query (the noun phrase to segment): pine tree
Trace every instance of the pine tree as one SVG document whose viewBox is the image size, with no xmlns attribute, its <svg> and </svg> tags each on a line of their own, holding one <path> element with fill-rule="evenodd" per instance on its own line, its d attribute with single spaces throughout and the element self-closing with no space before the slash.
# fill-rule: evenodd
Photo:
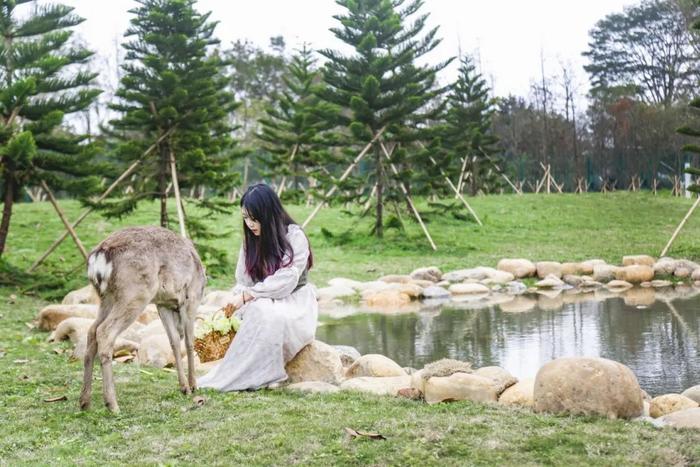
<svg viewBox="0 0 700 467">
<path fill-rule="evenodd" d="M 700 128 L 696 128 L 689 125 L 686 125 L 678 129 L 678 133 L 695 138 L 700 137 Z M 700 145 L 696 143 L 688 143 L 683 148 L 683 150 L 696 155 L 700 155 Z M 696 114 L 700 113 L 700 97 L 695 97 L 690 101 L 689 106 L 692 112 Z M 694 167 L 686 167 L 685 172 L 700 178 L 700 168 Z M 691 29 L 697 38 L 700 31 L 700 20 L 696 20 L 691 26 Z M 686 189 L 695 193 L 700 193 L 700 184 L 697 183 L 697 178 L 696 178 L 696 182 Z M 700 2 L 696 2 L 697 6 Z"/>
<path fill-rule="evenodd" d="M 283 77 L 285 88 L 266 109 L 266 117 L 260 120 L 262 130 L 258 137 L 264 142 L 263 146 L 270 154 L 267 164 L 268 168 L 268 175 L 282 178 L 282 182 L 292 179 L 294 190 L 286 192 L 288 197 L 298 197 L 301 178 L 310 176 L 318 164 L 328 160 L 324 156 L 327 146 L 324 138 L 325 132 L 333 126 L 333 116 L 336 112 L 333 106 L 321 100 L 318 96 L 321 77 L 314 65 L 313 51 L 304 45 L 291 60 Z"/>
<path fill-rule="evenodd" d="M 495 102 L 489 95 L 490 90 L 470 58 L 464 57 L 461 61 L 457 80 L 453 84 L 447 97 L 447 104 L 443 142 L 447 150 L 446 159 L 440 164 L 454 181 L 466 172 L 470 172 L 470 193 L 475 196 L 480 189 L 487 193 L 495 181 L 494 164 L 497 155 L 501 152 L 497 145 L 499 140 L 492 132 L 492 120 L 495 109 Z M 490 173 L 494 176 L 487 178 Z"/>
<path fill-rule="evenodd" d="M 113 133 L 122 139 L 117 158 L 125 165 L 139 159 L 147 148 L 164 135 L 169 135 L 158 144 L 154 157 L 146 158 L 131 184 L 133 192 L 123 199 L 105 206 L 109 214 L 120 216 L 130 213 L 142 199 L 160 199 L 160 224 L 165 227 L 169 225 L 167 204 L 168 190 L 171 181 L 170 158 L 176 159 L 179 184 L 183 192 L 190 188 L 204 186 L 215 195 L 231 189 L 237 176 L 230 169 L 233 154 L 228 117 L 236 105 L 232 95 L 226 91 L 227 81 L 223 74 L 224 62 L 212 47 L 220 42 L 213 36 L 217 22 L 209 22 L 210 13 L 202 14 L 195 10 L 195 0 L 137 0 L 139 6 L 130 11 L 134 16 L 125 36 L 131 39 L 123 45 L 126 51 L 123 77 L 116 95 L 119 100 L 110 108 L 122 113 L 121 117 L 112 121 Z M 205 237 L 209 235 L 203 224 L 191 216 L 186 216 L 188 232 L 195 237 Z M 202 200 L 197 203 L 212 211 L 224 212 L 227 203 Z"/>
<path fill-rule="evenodd" d="M 99 187 L 99 180 L 95 175 L 100 168 L 93 162 L 94 153 L 91 146 L 85 143 L 85 136 L 73 134 L 62 127 L 65 115 L 86 110 L 101 91 L 89 87 L 94 83 L 95 74 L 76 70 L 77 66 L 88 62 L 92 52 L 71 43 L 72 33 L 71 28 L 81 23 L 83 19 L 72 13 L 73 8 L 58 4 L 39 5 L 29 0 L 0 0 L 0 75 L 0 165 L 4 206 L 0 228 L 0 256 L 4 251 L 11 220 L 13 205 L 26 185 L 38 185 L 43 181 L 54 191 L 60 190 L 75 196 L 84 197 L 94 194 Z"/>
<path fill-rule="evenodd" d="M 436 37 L 437 27 L 422 35 L 428 15 L 420 14 L 408 24 L 424 3 L 420 0 L 406 2 L 402 0 L 340 0 L 336 2 L 347 10 L 346 14 L 335 16 L 341 26 L 331 29 L 337 38 L 354 49 L 354 53 L 348 56 L 332 49 L 319 52 L 329 59 L 324 69 L 324 77 L 327 87 L 321 94 L 323 98 L 343 109 L 337 116 L 336 123 L 349 130 L 347 143 L 355 146 L 346 151 L 346 166 L 357 152 L 384 128 L 382 139 L 388 149 L 393 148 L 392 161 L 401 169 L 397 177 L 391 172 L 380 145 L 374 144 L 374 160 L 365 160 L 364 168 L 368 173 L 366 177 L 350 177 L 341 188 L 354 190 L 365 185 L 367 178 L 370 187 L 375 186 L 376 199 L 374 233 L 379 237 L 383 236 L 383 212 L 385 201 L 396 201 L 404 199 L 396 184 L 408 181 L 412 176 L 412 169 L 421 169 L 425 162 L 413 159 L 405 146 L 418 137 L 416 127 L 430 117 L 433 110 L 426 105 L 443 90 L 436 86 L 436 75 L 449 61 L 433 66 L 415 64 L 416 60 L 434 49 L 440 42 Z"/>
</svg>

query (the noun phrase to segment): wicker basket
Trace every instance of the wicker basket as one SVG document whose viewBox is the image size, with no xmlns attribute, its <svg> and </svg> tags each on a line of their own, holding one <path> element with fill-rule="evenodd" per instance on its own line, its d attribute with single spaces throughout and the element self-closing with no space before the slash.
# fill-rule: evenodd
<svg viewBox="0 0 700 467">
<path fill-rule="evenodd" d="M 197 353 L 201 362 L 203 363 L 220 359 L 224 356 L 236 333 L 232 328 L 228 333 L 223 334 L 218 331 L 212 331 L 202 337 L 194 339 L 194 349 Z M 232 305 L 230 304 L 225 307 L 215 312 L 211 319 L 218 313 L 223 311 L 226 317 L 230 317 L 234 310 Z"/>
</svg>

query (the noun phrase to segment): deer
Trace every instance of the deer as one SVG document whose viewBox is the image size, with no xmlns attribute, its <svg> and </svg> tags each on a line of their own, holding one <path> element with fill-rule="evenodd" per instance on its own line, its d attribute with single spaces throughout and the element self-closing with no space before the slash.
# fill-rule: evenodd
<svg viewBox="0 0 700 467">
<path fill-rule="evenodd" d="M 89 409 L 91 401 L 93 370 L 95 357 L 99 355 L 102 373 L 103 398 L 108 410 L 113 413 L 119 412 L 114 383 L 112 364 L 113 350 L 116 338 L 134 322 L 149 303 L 156 305 L 174 355 L 180 390 L 184 394 L 191 394 L 196 388 L 194 356 L 194 320 L 203 294 L 206 278 L 204 267 L 191 241 L 163 227 L 146 226 L 126 228 L 111 234 L 94 248 L 88 256 L 87 276 L 101 300 L 97 317 L 88 332 L 86 352 L 84 358 L 84 372 L 83 385 L 79 403 L 82 410 Z M 182 364 L 180 342 L 184 336 L 189 374 L 186 380 Z"/>
</svg>

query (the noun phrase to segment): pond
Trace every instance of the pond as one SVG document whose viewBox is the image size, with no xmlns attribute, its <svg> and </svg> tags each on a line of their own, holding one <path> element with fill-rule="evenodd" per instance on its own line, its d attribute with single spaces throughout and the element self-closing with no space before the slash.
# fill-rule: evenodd
<svg viewBox="0 0 700 467">
<path fill-rule="evenodd" d="M 375 353 L 383 354 L 405 367 L 421 368 L 426 364 L 441 358 L 452 358 L 471 362 L 474 367 L 495 365 L 503 367 L 519 378 L 533 377 L 544 363 L 561 356 L 599 356 L 620 362 L 629 366 L 638 378 L 641 387 L 653 396 L 668 393 L 678 393 L 700 382 L 700 295 L 686 299 L 664 300 L 642 305 L 615 297 L 599 300 L 585 300 L 551 306 L 551 302 L 534 301 L 528 306 L 514 307 L 512 302 L 482 306 L 472 303 L 447 302 L 441 305 L 405 313 L 368 313 L 359 306 L 343 309 L 344 317 L 336 318 L 322 315 L 316 338 L 330 344 L 352 345 L 362 354 Z M 515 300 L 528 300 L 523 296 Z"/>
</svg>

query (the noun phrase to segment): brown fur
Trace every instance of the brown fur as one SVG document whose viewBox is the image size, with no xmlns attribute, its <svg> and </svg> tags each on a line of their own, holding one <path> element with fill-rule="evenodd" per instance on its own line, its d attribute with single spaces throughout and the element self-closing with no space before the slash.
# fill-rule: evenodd
<svg viewBox="0 0 700 467">
<path fill-rule="evenodd" d="M 134 322 L 149 303 L 156 305 L 173 350 L 181 392 L 189 394 L 196 386 L 194 370 L 194 320 L 206 281 L 204 270 L 198 255 L 191 242 L 166 229 L 158 227 L 134 227 L 115 232 L 98 245 L 90 254 L 88 271 L 89 277 L 100 297 L 101 303 L 97 319 L 89 331 L 85 359 L 84 384 L 80 399 L 81 408 L 89 408 L 91 396 L 92 373 L 95 356 L 99 353 L 103 379 L 103 393 L 106 405 L 113 412 L 118 412 L 111 362 L 114 343 L 117 337 Z M 188 378 L 185 379 L 180 356 L 180 341 L 184 336 L 188 360 Z"/>
</svg>

